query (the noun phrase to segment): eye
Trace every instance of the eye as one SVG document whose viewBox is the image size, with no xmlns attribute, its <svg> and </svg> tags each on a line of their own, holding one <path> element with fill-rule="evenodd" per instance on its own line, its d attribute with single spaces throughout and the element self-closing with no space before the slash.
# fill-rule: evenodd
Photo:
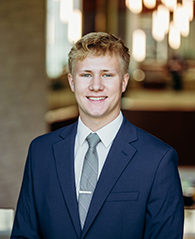
<svg viewBox="0 0 195 239">
<path fill-rule="evenodd" d="M 109 77 L 112 77 L 112 75 L 108 73 L 107 73 L 102 76 L 107 78 Z"/>
<path fill-rule="evenodd" d="M 81 74 L 81 76 L 87 78 L 91 77 L 91 74 L 86 73 L 82 73 L 84 74 Z"/>
</svg>

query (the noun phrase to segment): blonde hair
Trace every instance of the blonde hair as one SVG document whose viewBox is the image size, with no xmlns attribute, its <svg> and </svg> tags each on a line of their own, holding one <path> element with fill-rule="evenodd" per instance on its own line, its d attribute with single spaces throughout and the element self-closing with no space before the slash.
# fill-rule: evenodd
<svg viewBox="0 0 195 239">
<path fill-rule="evenodd" d="M 68 55 L 69 56 L 68 63 L 69 71 L 72 75 L 73 73 L 75 63 L 79 60 L 83 60 L 90 54 L 98 56 L 107 54 L 107 53 L 111 55 L 114 54 L 119 57 L 121 64 L 121 68 L 123 75 L 127 73 L 128 73 L 130 60 L 130 55 L 128 47 L 127 47 L 121 39 L 117 37 L 112 34 L 101 32 L 94 32 L 88 34 L 84 36 L 73 45 Z"/>
</svg>

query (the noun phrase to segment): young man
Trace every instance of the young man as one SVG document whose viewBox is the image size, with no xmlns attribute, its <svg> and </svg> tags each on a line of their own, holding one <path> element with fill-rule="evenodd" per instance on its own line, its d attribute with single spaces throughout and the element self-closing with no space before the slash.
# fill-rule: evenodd
<svg viewBox="0 0 195 239">
<path fill-rule="evenodd" d="M 129 50 L 120 39 L 111 34 L 103 33 L 89 33 L 74 44 L 69 54 L 69 73 L 68 78 L 71 89 L 75 94 L 79 110 L 79 117 L 78 122 L 54 132 L 39 137 L 31 143 L 27 160 L 11 238 L 78 239 L 163 239 L 167 238 L 174 239 L 183 239 L 183 199 L 177 167 L 177 155 L 174 149 L 147 133 L 133 125 L 125 119 L 120 110 L 120 103 L 121 95 L 126 89 L 129 77 L 128 72 L 130 57 Z"/>
</svg>

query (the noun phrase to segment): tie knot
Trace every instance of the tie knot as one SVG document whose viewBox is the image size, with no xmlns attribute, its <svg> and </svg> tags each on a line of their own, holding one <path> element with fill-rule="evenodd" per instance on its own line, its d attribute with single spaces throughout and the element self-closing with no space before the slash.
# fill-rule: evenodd
<svg viewBox="0 0 195 239">
<path fill-rule="evenodd" d="M 90 148 L 96 147 L 99 142 L 101 141 L 99 137 L 96 133 L 90 133 L 87 137 L 86 139 L 88 143 Z"/>
</svg>

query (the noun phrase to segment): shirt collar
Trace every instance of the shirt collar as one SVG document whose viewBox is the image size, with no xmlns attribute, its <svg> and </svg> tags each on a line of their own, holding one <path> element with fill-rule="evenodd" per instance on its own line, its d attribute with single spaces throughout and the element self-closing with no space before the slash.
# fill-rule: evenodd
<svg viewBox="0 0 195 239">
<path fill-rule="evenodd" d="M 105 147 L 108 147 L 114 139 L 121 125 L 123 120 L 123 116 L 121 112 L 120 113 L 117 118 L 105 126 L 98 130 L 96 132 L 100 138 Z M 83 123 L 80 117 L 79 117 L 77 129 L 77 134 L 79 145 L 81 146 L 84 142 L 86 138 L 90 133 L 94 133 Z"/>
</svg>

